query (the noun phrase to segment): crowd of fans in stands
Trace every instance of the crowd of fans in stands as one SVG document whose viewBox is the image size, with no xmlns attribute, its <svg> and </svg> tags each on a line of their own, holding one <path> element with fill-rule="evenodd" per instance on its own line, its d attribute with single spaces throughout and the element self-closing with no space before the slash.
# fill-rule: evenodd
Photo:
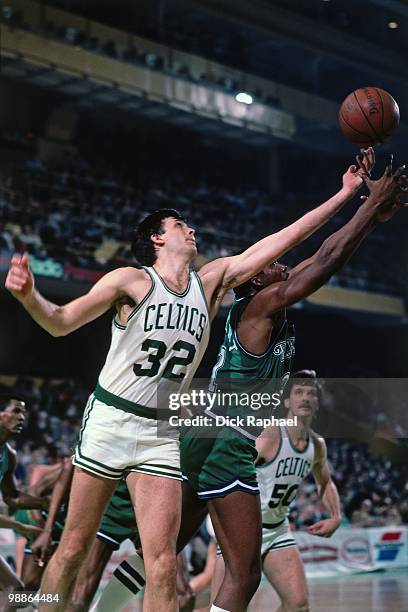
<svg viewBox="0 0 408 612">
<path fill-rule="evenodd" d="M 383 458 L 373 458 L 364 445 L 341 440 L 328 439 L 328 455 L 333 478 L 339 490 L 344 516 L 344 522 L 362 526 L 385 525 L 397 525 L 408 521 L 408 490 L 406 469 Z M 9 395 L 10 389 L 27 400 L 28 414 L 26 426 L 15 442 L 18 452 L 17 478 L 24 483 L 28 483 L 31 469 L 37 464 L 53 463 L 57 458 L 70 455 L 78 437 L 82 414 L 89 392 L 72 380 L 55 381 L 21 378 L 15 381 L 12 387 L 8 384 L 0 384 L 0 393 L 4 396 Z M 291 505 L 290 518 L 293 529 L 302 529 L 329 515 L 319 498 L 314 482 L 310 478 L 301 485 L 296 501 Z"/>
<path fill-rule="evenodd" d="M 73 153 L 52 164 L 47 164 L 39 159 L 29 160 L 24 167 L 17 168 L 7 176 L 0 177 L 0 251 L 12 252 L 26 249 L 37 258 L 52 258 L 81 267 L 105 270 L 133 263 L 129 247 L 133 229 L 145 213 L 161 207 L 174 207 L 181 211 L 198 231 L 199 253 L 209 259 L 232 254 L 265 234 L 267 228 L 278 228 L 293 220 L 293 208 L 300 204 L 293 194 L 271 196 L 257 188 L 236 183 L 217 185 L 204 178 L 196 181 L 188 176 L 161 173 L 160 168 L 152 166 L 150 172 L 133 180 L 124 176 L 109 163 L 100 159 L 89 161 L 83 156 Z M 376 257 L 376 250 L 387 239 L 378 234 L 376 243 L 367 242 L 344 269 L 331 279 L 330 284 L 399 295 L 403 293 L 402 263 L 397 255 L 390 267 L 385 260 Z M 285 256 L 285 263 L 297 263 L 301 258 L 309 256 L 320 243 L 318 237 L 313 237 L 294 255 Z M 387 252 L 398 247 L 387 242 Z M 333 222 L 340 224 L 341 218 Z"/>
</svg>

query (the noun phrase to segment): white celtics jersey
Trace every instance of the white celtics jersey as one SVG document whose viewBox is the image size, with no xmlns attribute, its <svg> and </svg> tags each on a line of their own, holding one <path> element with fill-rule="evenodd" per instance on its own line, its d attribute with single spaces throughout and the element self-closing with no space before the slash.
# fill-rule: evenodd
<svg viewBox="0 0 408 612">
<path fill-rule="evenodd" d="M 315 447 L 313 435 L 309 434 L 308 443 L 303 451 L 296 449 L 293 445 L 286 429 L 279 427 L 280 443 L 278 451 L 274 459 L 264 464 L 257 466 L 257 477 L 261 498 L 262 524 L 274 525 L 284 520 L 288 513 L 288 507 L 295 498 L 302 480 L 306 478 L 312 469 L 315 458 Z"/>
<path fill-rule="evenodd" d="M 181 393 L 187 390 L 209 342 L 210 318 L 200 279 L 195 272 L 191 272 L 186 290 L 181 295 L 169 289 L 152 266 L 144 270 L 149 273 L 153 283 L 146 296 L 134 309 L 128 317 L 126 325 L 120 325 L 115 316 L 112 326 L 112 340 L 105 364 L 100 374 L 95 396 L 106 403 L 148 418 L 155 418 L 155 408 L 168 408 L 168 403 L 163 400 L 170 393 Z"/>
</svg>

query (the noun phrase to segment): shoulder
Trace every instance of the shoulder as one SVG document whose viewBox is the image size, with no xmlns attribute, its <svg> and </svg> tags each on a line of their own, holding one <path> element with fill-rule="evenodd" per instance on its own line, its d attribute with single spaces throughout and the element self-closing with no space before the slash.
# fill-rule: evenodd
<svg viewBox="0 0 408 612">
<path fill-rule="evenodd" d="M 257 463 L 258 466 L 268 463 L 276 458 L 279 452 L 281 443 L 281 432 L 279 427 L 272 426 L 263 430 L 262 432 L 256 441 L 256 448 L 258 452 Z"/>
<path fill-rule="evenodd" d="M 13 466 L 14 466 L 16 462 L 17 454 L 15 450 L 6 442 L 4 445 L 4 448 L 5 450 L 8 454 L 8 460 L 10 465 Z"/>
<path fill-rule="evenodd" d="M 127 282 L 125 281 L 133 282 L 139 280 L 150 280 L 151 276 L 145 269 L 128 266 L 128 267 L 117 268 L 101 277 L 107 281 L 118 282 Z"/>
<path fill-rule="evenodd" d="M 315 460 L 320 461 L 325 459 L 327 455 L 327 448 L 326 443 L 323 437 L 322 437 L 312 430 L 310 430 L 311 440 L 314 445 L 315 451 Z"/>
</svg>

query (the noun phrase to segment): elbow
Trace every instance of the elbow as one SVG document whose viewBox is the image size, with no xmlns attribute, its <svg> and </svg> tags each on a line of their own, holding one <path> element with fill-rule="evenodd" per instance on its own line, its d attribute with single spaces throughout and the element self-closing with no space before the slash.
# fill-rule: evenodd
<svg viewBox="0 0 408 612">
<path fill-rule="evenodd" d="M 63 337 L 64 336 L 68 335 L 68 331 L 65 330 L 61 328 L 52 328 L 47 330 L 50 335 L 55 338 Z"/>
</svg>

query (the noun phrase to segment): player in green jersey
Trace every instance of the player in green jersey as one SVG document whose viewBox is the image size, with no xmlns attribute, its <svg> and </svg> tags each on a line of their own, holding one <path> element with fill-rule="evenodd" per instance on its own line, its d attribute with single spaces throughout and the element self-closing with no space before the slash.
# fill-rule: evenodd
<svg viewBox="0 0 408 612">
<path fill-rule="evenodd" d="M 363 184 L 357 167 L 350 167 L 339 191 L 326 202 L 287 227 L 257 242 L 240 255 L 220 258 L 204 265 L 197 275 L 189 269 L 197 252 L 193 230 L 176 210 L 166 209 L 154 212 L 139 224 L 132 247 L 138 266 L 129 266 L 108 272 L 84 295 L 62 306 L 50 302 L 36 290 L 27 254 L 13 256 L 6 280 L 6 287 L 39 325 L 55 337 L 69 334 L 116 306 L 117 312 L 112 329 L 112 342 L 96 388 L 88 402 L 74 460 L 76 465 L 70 497 L 66 524 L 59 547 L 47 567 L 41 587 L 44 594 L 58 595 L 58 601 L 40 605 L 40 609 L 50 612 L 67 608 L 79 569 L 91 546 L 105 508 L 117 483 L 125 474 L 134 505 L 143 546 L 146 571 L 145 612 L 177 612 L 176 577 L 176 543 L 181 513 L 181 483 L 179 443 L 174 437 L 160 438 L 156 435 L 158 414 L 157 385 L 167 388 L 175 379 L 179 389 L 188 388 L 208 342 L 210 319 L 214 318 L 228 290 L 242 284 L 265 268 L 267 264 L 304 240 L 341 209 Z M 87 499 L 87 513 L 83 512 L 83 500 Z"/>
<path fill-rule="evenodd" d="M 278 377 L 278 385 L 286 373 L 293 351 L 293 343 L 286 318 L 286 307 L 303 299 L 321 287 L 350 257 L 360 243 L 380 221 L 388 220 L 400 206 L 394 203 L 401 191 L 388 166 L 382 178 L 374 182 L 368 181 L 371 195 L 360 207 L 350 221 L 326 240 L 315 254 L 288 272 L 286 266 L 275 261 L 248 282 L 236 289 L 238 299 L 231 309 L 226 326 L 226 333 L 215 370 L 215 379 L 222 391 L 224 380 L 228 382 L 227 388 L 235 388 L 235 383 L 242 380 L 250 392 L 259 387 L 259 382 L 269 376 Z M 254 436 L 258 433 L 243 426 L 231 428 L 229 437 L 224 437 L 222 430 L 214 437 L 206 437 L 200 428 L 192 428 L 181 441 L 181 463 L 183 472 L 189 479 L 184 485 L 183 520 L 179 541 L 180 547 L 187 542 L 200 522 L 207 506 L 225 562 L 224 578 L 215 600 L 213 610 L 224 610 L 238 612 L 245 610 L 258 586 L 261 575 L 260 557 L 262 526 L 257 482 L 254 461 L 256 453 Z M 216 414 L 220 409 L 210 409 L 207 414 Z M 232 404 L 232 412 L 236 413 L 236 406 Z"/>
<path fill-rule="evenodd" d="M 274 376 L 283 376 L 294 348 L 286 319 L 285 308 L 309 295 L 325 283 L 347 260 L 365 236 L 381 221 L 386 221 L 400 208 L 399 197 L 406 186 L 406 179 L 401 177 L 403 169 L 399 168 L 393 176 L 390 164 L 379 181 L 365 179 L 371 194 L 346 225 L 326 240 L 314 256 L 304 261 L 288 273 L 285 266 L 275 261 L 238 288 L 238 301 L 232 308 L 228 320 L 225 339 L 216 368 L 216 380 L 242 377 L 242 368 L 248 373 L 243 378 L 250 389 L 272 371 Z M 224 579 L 212 609 L 239 612 L 245 609 L 258 586 L 261 574 L 260 550 L 261 546 L 261 517 L 254 461 L 256 456 L 255 443 L 251 432 L 223 429 L 215 436 L 206 436 L 202 429 L 193 427 L 181 440 L 181 455 L 182 469 L 190 481 L 183 483 L 182 523 L 178 541 L 178 550 L 182 549 L 198 528 L 208 510 L 226 563 Z M 366 160 L 366 170 L 370 170 L 374 160 Z"/>
<path fill-rule="evenodd" d="M 0 488 L 4 500 L 11 512 L 24 509 L 46 509 L 48 505 L 47 499 L 23 493 L 17 489 L 14 474 L 16 467 L 16 452 L 6 443 L 10 438 L 17 434 L 21 433 L 25 419 L 26 413 L 25 402 L 13 396 L 0 402 Z M 4 559 L 0 555 L 0 587 L 3 591 L 10 592 L 17 589 L 23 589 L 24 585 Z M 0 515 L 0 527 L 14 529 L 24 536 L 28 537 L 38 534 L 40 529 L 34 526 L 21 523 L 4 515 Z M 9 609 L 5 599 L 3 610 Z"/>
</svg>

